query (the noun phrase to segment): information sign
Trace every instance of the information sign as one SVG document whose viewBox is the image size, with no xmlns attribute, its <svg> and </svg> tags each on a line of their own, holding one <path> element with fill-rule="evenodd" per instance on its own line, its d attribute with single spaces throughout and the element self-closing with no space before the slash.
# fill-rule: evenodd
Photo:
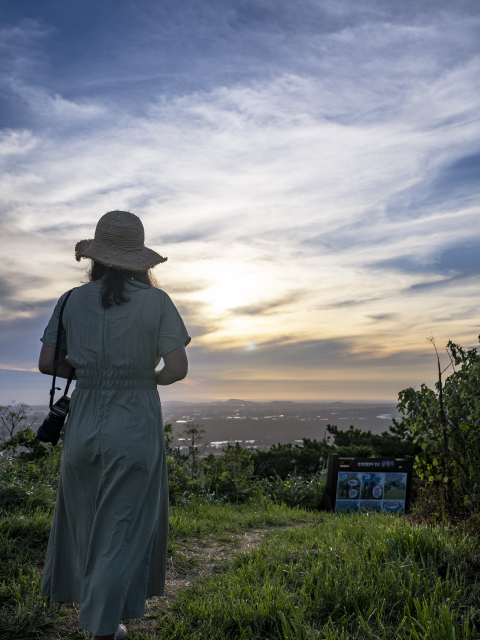
<svg viewBox="0 0 480 640">
<path fill-rule="evenodd" d="M 379 513 L 403 513 L 408 509 L 410 500 L 413 465 L 413 458 L 409 455 L 401 459 L 389 458 L 349 458 L 341 457 L 335 454 L 330 454 L 328 467 L 327 482 L 324 499 L 324 507 L 329 510 L 344 514 Z"/>
</svg>

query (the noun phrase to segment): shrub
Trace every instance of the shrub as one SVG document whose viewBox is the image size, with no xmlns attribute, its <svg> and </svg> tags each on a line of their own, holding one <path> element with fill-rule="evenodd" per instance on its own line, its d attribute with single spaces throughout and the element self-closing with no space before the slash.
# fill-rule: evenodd
<svg viewBox="0 0 480 640">
<path fill-rule="evenodd" d="M 273 445 L 268 451 L 257 451 L 253 454 L 254 472 L 256 476 L 263 477 L 278 476 L 284 480 L 292 474 L 297 473 L 301 476 L 307 478 L 316 474 L 324 468 L 329 452 L 333 452 L 334 448 L 329 444 L 325 438 L 320 441 L 303 438 L 303 445 L 281 444 Z"/>
<path fill-rule="evenodd" d="M 31 407 L 24 403 L 13 403 L 6 406 L 0 407 L 0 451 L 8 452 L 11 455 L 20 455 L 25 458 L 32 459 L 37 459 L 48 455 L 48 449 L 47 445 L 36 438 L 32 428 L 37 419 L 34 413 L 30 419 L 31 411 Z"/>
<path fill-rule="evenodd" d="M 386 456 L 399 458 L 409 454 L 413 456 L 421 451 L 420 446 L 414 441 L 414 437 L 403 422 L 392 419 L 393 425 L 389 427 L 389 431 L 385 431 L 380 435 L 354 428 L 352 424 L 347 431 L 340 431 L 337 426 L 327 425 L 327 430 L 333 437 L 333 447 L 338 455 L 348 457 L 371 457 Z"/>
<path fill-rule="evenodd" d="M 442 373 L 437 352 L 438 374 L 439 378 L 433 390 L 423 384 L 419 390 L 409 388 L 399 393 L 399 407 L 404 416 L 403 425 L 419 444 L 420 450 L 415 459 L 415 470 L 425 484 L 420 493 L 416 511 L 423 516 L 478 519 L 480 504 L 480 357 L 475 349 L 466 350 L 450 341 L 446 347 L 453 373 L 442 383 Z M 430 340 L 435 347 L 434 339 Z"/>
<path fill-rule="evenodd" d="M 300 507 L 307 509 L 318 509 L 322 500 L 326 482 L 326 472 L 316 474 L 307 479 L 300 477 L 295 471 L 283 480 L 279 475 L 269 478 L 263 478 L 256 481 L 256 485 L 264 496 L 279 504 L 285 504 L 291 508 Z"/>
</svg>

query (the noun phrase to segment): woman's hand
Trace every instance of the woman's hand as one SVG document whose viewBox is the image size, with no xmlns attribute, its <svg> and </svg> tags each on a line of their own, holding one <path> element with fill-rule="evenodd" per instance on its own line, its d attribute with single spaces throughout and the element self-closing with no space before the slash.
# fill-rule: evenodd
<svg viewBox="0 0 480 640">
<path fill-rule="evenodd" d="M 44 374 L 53 376 L 54 372 L 53 364 L 55 352 L 55 348 L 46 345 L 42 345 L 40 354 L 38 367 L 40 372 Z M 59 364 L 57 370 L 57 377 L 68 379 L 71 371 L 73 367 L 66 361 L 67 351 L 60 349 L 59 356 Z M 74 375 L 73 379 L 76 380 L 76 376 Z"/>
<path fill-rule="evenodd" d="M 166 354 L 163 358 L 164 362 L 164 366 L 160 371 L 156 372 L 156 379 L 157 385 L 167 386 L 185 378 L 188 372 L 188 361 L 185 348 L 183 345 Z"/>
</svg>

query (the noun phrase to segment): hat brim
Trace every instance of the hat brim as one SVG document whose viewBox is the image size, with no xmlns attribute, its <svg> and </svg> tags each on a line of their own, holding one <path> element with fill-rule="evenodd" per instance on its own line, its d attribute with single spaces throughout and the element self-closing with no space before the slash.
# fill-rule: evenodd
<svg viewBox="0 0 480 640">
<path fill-rule="evenodd" d="M 118 252 L 96 244 L 94 239 L 86 239 L 77 243 L 75 249 L 76 260 L 79 261 L 83 258 L 88 258 L 112 268 L 138 272 L 143 272 L 147 271 L 155 266 L 168 260 L 156 252 L 146 247 L 129 251 L 124 251 Z"/>
</svg>

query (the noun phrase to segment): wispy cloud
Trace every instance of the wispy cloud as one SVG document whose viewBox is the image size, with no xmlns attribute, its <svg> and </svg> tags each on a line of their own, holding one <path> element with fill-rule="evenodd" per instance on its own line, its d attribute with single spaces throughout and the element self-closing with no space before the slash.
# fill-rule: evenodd
<svg viewBox="0 0 480 640">
<path fill-rule="evenodd" d="M 472 300 L 478 298 L 479 133 L 480 63 L 480 19 L 467 3 L 424 7 L 364 0 L 360 2 L 240 3 L 187 3 L 181 10 L 172 3 L 123 3 L 110 23 L 100 16 L 91 31 L 92 48 L 84 54 L 75 36 L 67 43 L 66 28 L 72 15 L 45 10 L 43 20 L 15 21 L 14 11 L 4 35 L 7 64 L 0 72 L 2 86 L 7 87 L 6 118 L 10 125 L 0 134 L 1 192 L 0 231 L 4 242 L 5 292 L 15 280 L 15 290 L 2 298 L 2 316 L 7 324 L 24 317 L 36 318 L 27 330 L 41 335 L 45 304 L 83 278 L 83 266 L 74 262 L 73 247 L 80 238 L 92 237 L 97 219 L 107 210 L 119 208 L 137 212 L 145 223 L 147 244 L 170 259 L 156 270 L 160 283 L 184 312 L 197 349 L 215 353 L 219 372 L 229 370 L 234 352 L 275 341 L 276 359 L 272 360 L 265 347 L 252 349 L 256 370 L 268 377 L 268 369 L 290 362 L 295 343 L 302 358 L 310 351 L 319 370 L 330 362 L 327 351 L 307 346 L 319 339 L 333 345 L 350 345 L 335 352 L 335 360 L 351 364 L 353 353 L 371 352 L 373 360 L 421 349 L 423 337 L 435 330 L 438 339 L 472 340 Z M 459 314 L 451 316 L 452 294 Z M 61 51 L 79 55 L 55 57 Z M 247 366 L 242 375 L 254 375 Z"/>
</svg>

